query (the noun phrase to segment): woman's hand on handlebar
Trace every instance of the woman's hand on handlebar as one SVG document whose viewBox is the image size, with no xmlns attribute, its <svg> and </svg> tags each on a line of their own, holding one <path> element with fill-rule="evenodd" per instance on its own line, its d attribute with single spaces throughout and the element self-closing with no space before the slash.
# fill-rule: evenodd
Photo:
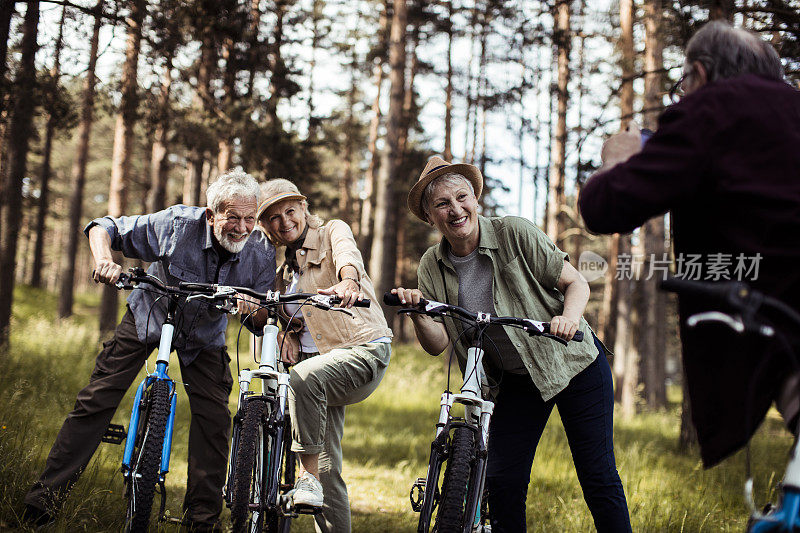
<svg viewBox="0 0 800 533">
<path fill-rule="evenodd" d="M 96 261 L 92 278 L 97 283 L 104 283 L 110 285 L 115 284 L 119 279 L 122 272 L 122 268 L 120 265 L 109 259 L 101 259 Z"/>
<path fill-rule="evenodd" d="M 423 298 L 422 292 L 418 289 L 408 289 L 401 287 L 399 287 L 391 290 L 391 293 L 397 295 L 402 305 L 414 307 L 418 306 Z"/>
<path fill-rule="evenodd" d="M 579 325 L 578 321 L 569 318 L 561 315 L 553 317 L 550 323 L 550 329 L 549 333 L 568 341 L 572 339 L 578 329 Z"/>
<path fill-rule="evenodd" d="M 260 308 L 259 301 L 255 298 L 247 294 L 237 293 L 236 300 L 238 312 L 243 316 L 249 315 L 252 313 L 256 313 Z"/>
<path fill-rule="evenodd" d="M 281 349 L 280 359 L 285 363 L 292 364 L 296 364 L 298 359 L 300 348 L 299 340 L 296 334 L 290 331 L 278 332 L 278 344 Z"/>
<path fill-rule="evenodd" d="M 345 278 L 340 282 L 326 289 L 318 289 L 318 293 L 326 295 L 335 295 L 341 299 L 339 307 L 346 308 L 351 308 L 358 301 L 362 301 L 365 295 L 361 292 L 357 282 L 349 278 Z"/>
</svg>

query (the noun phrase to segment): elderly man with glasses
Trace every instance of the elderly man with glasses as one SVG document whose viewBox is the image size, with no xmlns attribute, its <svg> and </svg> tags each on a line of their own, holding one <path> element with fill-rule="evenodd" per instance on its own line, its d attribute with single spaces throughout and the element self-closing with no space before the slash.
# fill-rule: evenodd
<svg viewBox="0 0 800 533">
<path fill-rule="evenodd" d="M 719 22 L 711 22 L 698 31 L 687 44 L 684 75 L 677 87 L 685 95 L 662 113 L 655 134 L 643 144 L 635 126 L 610 138 L 603 147 L 603 166 L 584 186 L 578 203 L 588 229 L 598 233 L 629 233 L 649 219 L 669 211 L 676 259 L 697 258 L 702 269 L 692 279 L 738 279 L 800 310 L 800 124 L 800 92 L 783 81 L 783 69 L 776 51 L 756 34 Z M 714 465 L 746 443 L 775 399 L 792 431 L 797 421 L 797 390 L 793 385 L 791 360 L 781 349 L 753 336 L 738 337 L 720 327 L 705 327 L 691 332 L 682 326 L 683 359 L 694 420 L 705 466 Z M 681 296 L 679 308 L 682 323 L 692 313 L 708 310 L 708 303 Z M 732 266 L 727 273 L 710 268 L 721 259 Z M 739 268 L 745 260 L 747 269 Z"/>
<path fill-rule="evenodd" d="M 113 260 L 112 250 L 120 251 L 127 257 L 151 262 L 148 272 L 172 287 L 182 281 L 210 283 L 247 287 L 263 293 L 275 287 L 275 249 L 260 231 L 253 231 L 260 192 L 259 185 L 252 176 L 234 169 L 219 177 L 207 190 L 207 207 L 174 206 L 152 214 L 114 218 L 109 216 L 93 220 L 85 229 L 94 261 L 94 281 L 113 285 L 119 278 L 123 268 Z M 135 290 L 128 297 L 128 307 L 112 338 L 104 343 L 87 386 L 78 393 L 74 408 L 67 416 L 49 454 L 42 474 L 26 496 L 23 520 L 32 525 L 43 525 L 52 522 L 67 494 L 91 459 L 124 395 L 142 368 L 149 354 L 158 344 L 161 327 L 167 313 L 167 301 L 150 291 Z M 229 397 L 233 383 L 225 341 L 226 315 L 195 301 L 184 303 L 179 311 L 173 345 L 179 358 L 181 373 L 192 413 L 189 432 L 187 489 L 184 504 L 185 520 L 191 531 L 220 531 L 217 520 L 221 511 L 230 429 Z M 267 317 L 259 310 L 243 322 L 256 333 Z M 256 309 L 252 298 L 241 295 L 238 309 L 245 315 Z"/>
</svg>

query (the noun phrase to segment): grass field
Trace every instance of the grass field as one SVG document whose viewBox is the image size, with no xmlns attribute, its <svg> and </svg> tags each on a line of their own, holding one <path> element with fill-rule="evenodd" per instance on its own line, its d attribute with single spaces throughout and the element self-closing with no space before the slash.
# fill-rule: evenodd
<svg viewBox="0 0 800 533">
<path fill-rule="evenodd" d="M 75 319 L 55 321 L 55 296 L 21 286 L 16 292 L 11 354 L 0 362 L 0 531 L 13 530 L 24 493 L 38 474 L 59 427 L 89 375 L 99 346 L 94 301 L 89 296 L 79 299 Z M 348 409 L 344 440 L 345 470 L 353 512 L 354 532 L 414 532 L 417 515 L 411 511 L 408 496 L 412 481 L 425 473 L 428 452 L 445 378 L 441 361 L 432 359 L 415 346 L 395 346 L 392 362 L 380 388 L 366 401 Z M 696 455 L 677 454 L 678 401 L 669 411 L 641 414 L 629 422 L 616 421 L 615 440 L 618 468 L 626 490 L 634 531 L 657 532 L 743 531 L 748 512 L 743 502 L 744 454 L 739 454 L 713 470 L 703 470 Z M 591 517 L 583 501 L 560 420 L 554 412 L 540 444 L 531 477 L 527 506 L 529 531 L 578 532 L 593 530 Z M 57 523 L 50 531 L 119 531 L 124 510 L 120 464 L 122 447 L 102 443 L 96 456 L 70 496 Z M 756 501 L 763 505 L 772 495 L 783 470 L 791 441 L 776 418 L 770 416 L 753 443 Z M 168 508 L 174 516 L 180 515 L 186 471 L 186 444 L 188 428 L 188 407 L 184 391 L 179 387 L 179 406 L 168 487 Z M 131 392 L 114 420 L 127 426 Z M 304 516 L 293 530 L 314 531 L 310 519 Z M 177 363 L 170 373 L 180 381 Z M 177 531 L 176 526 L 162 526 L 162 531 Z"/>
</svg>

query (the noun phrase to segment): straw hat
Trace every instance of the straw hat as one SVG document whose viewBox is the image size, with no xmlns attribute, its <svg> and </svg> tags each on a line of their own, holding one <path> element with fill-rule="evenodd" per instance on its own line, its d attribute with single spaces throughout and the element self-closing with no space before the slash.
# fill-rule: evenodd
<svg viewBox="0 0 800 533">
<path fill-rule="evenodd" d="M 262 196 L 266 196 L 266 198 L 258 207 L 256 219 L 259 220 L 266 210 L 272 205 L 287 200 L 306 200 L 306 196 L 302 195 L 296 185 L 289 181 L 284 179 L 274 179 L 266 182 L 261 185 Z"/>
<path fill-rule="evenodd" d="M 424 210 L 422 207 L 422 200 L 424 191 L 428 184 L 436 178 L 447 173 L 456 173 L 464 176 L 473 186 L 476 198 L 480 198 L 483 186 L 483 179 L 480 171 L 477 167 L 467 164 L 452 164 L 437 156 L 433 156 L 428 161 L 417 182 L 411 189 L 408 195 L 407 205 L 411 212 L 423 221 L 427 222 Z"/>
</svg>

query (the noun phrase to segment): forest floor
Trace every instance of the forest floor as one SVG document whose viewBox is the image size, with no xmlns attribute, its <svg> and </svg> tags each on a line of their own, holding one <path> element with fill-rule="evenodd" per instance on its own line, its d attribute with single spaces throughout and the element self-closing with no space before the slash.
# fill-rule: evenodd
<svg viewBox="0 0 800 533">
<path fill-rule="evenodd" d="M 16 290 L 10 355 L 0 361 L 0 531 L 14 530 L 25 492 L 36 478 L 66 413 L 73 405 L 76 393 L 86 384 L 99 348 L 95 297 L 79 296 L 73 319 L 55 320 L 55 295 L 21 286 Z M 344 476 L 348 484 L 353 515 L 353 532 L 415 532 L 417 516 L 409 505 L 409 490 L 414 479 L 425 475 L 428 453 L 446 375 L 441 359 L 434 360 L 415 345 L 395 346 L 392 362 L 380 387 L 368 400 L 348 408 L 344 439 Z M 712 470 L 703 470 L 696 452 L 685 455 L 677 452 L 680 398 L 672 394 L 669 410 L 642 413 L 629 421 L 615 421 L 615 445 L 618 468 L 625 488 L 634 532 L 743 531 L 748 515 L 742 494 L 745 475 L 745 457 L 743 451 Z M 561 532 L 591 532 L 593 522 L 582 497 L 560 419 L 555 411 L 540 442 L 531 477 L 527 503 L 528 531 Z M 125 510 L 120 469 L 122 446 L 103 444 L 72 492 L 56 524 L 48 531 L 120 531 Z M 782 474 L 792 440 L 772 412 L 752 443 L 756 501 L 761 506 L 772 497 Z M 180 515 L 186 474 L 186 448 L 189 414 L 185 393 L 180 387 L 171 466 L 167 479 L 168 507 L 173 516 Z M 132 389 L 113 421 L 127 426 Z M 232 372 L 236 372 L 235 338 L 238 327 L 230 325 Z M 302 517 L 292 531 L 313 532 L 311 517 Z M 180 382 L 178 365 L 172 365 L 171 374 Z M 179 531 L 176 526 L 161 526 L 160 531 Z M 237 389 L 235 385 L 230 406 L 235 409 Z M 456 369 L 453 374 L 454 387 L 461 383 Z M 223 511 L 223 523 L 229 528 L 228 511 Z M 241 364 L 247 366 L 247 352 L 242 351 Z"/>
</svg>

